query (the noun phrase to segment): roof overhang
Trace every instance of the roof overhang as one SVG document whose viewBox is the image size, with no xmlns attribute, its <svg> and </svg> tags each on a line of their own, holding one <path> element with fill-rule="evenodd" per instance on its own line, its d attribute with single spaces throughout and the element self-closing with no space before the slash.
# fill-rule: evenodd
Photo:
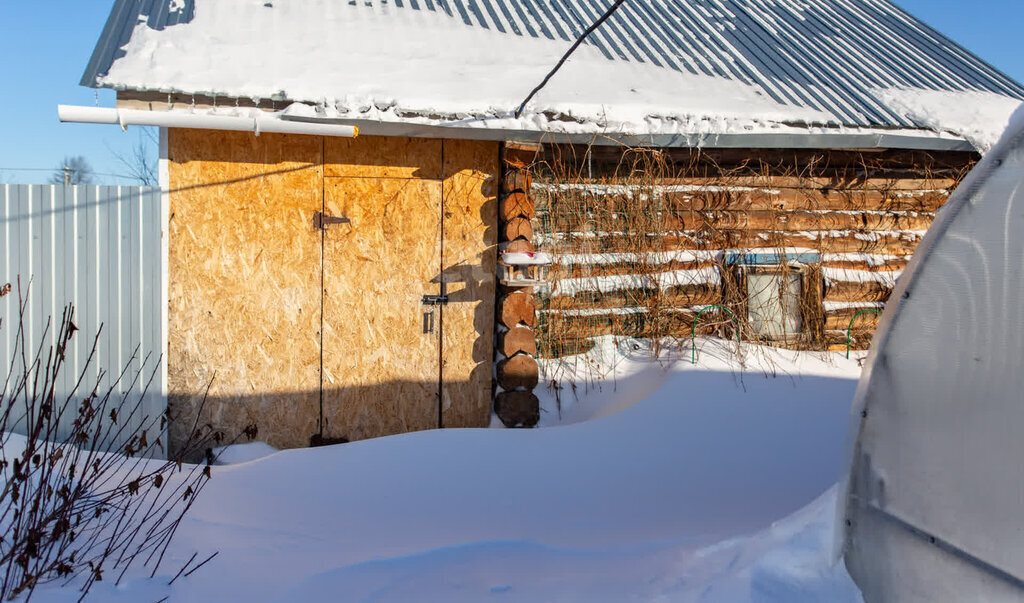
<svg viewBox="0 0 1024 603">
<path fill-rule="evenodd" d="M 887 130 L 836 129 L 832 131 L 811 128 L 806 131 L 765 132 L 715 134 L 688 133 L 672 134 L 631 134 L 611 132 L 579 133 L 545 132 L 487 127 L 485 120 L 468 125 L 465 121 L 442 125 L 357 119 L 319 118 L 299 116 L 283 116 L 282 120 L 311 123 L 326 123 L 357 126 L 361 134 L 368 135 L 550 143 L 589 144 L 613 146 L 637 146 L 675 148 L 751 148 L 778 149 L 901 149 L 912 150 L 978 152 L 972 144 L 961 138 L 928 130 L 897 129 Z"/>
</svg>

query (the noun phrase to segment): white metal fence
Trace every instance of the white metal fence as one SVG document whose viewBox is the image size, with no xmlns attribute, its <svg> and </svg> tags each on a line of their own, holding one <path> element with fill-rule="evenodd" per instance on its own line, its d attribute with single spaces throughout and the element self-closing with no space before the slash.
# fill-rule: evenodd
<svg viewBox="0 0 1024 603">
<path fill-rule="evenodd" d="M 0 299 L 0 387 L 5 380 L 14 354 L 19 315 L 19 283 L 28 305 L 24 318 L 24 334 L 30 361 L 38 344 L 49 346 L 50 335 L 58 328 L 65 305 L 74 305 L 74 322 L 80 330 L 73 339 L 57 394 L 67 394 L 84 369 L 97 333 L 101 333 L 81 393 L 85 396 L 103 372 L 103 384 L 109 388 L 127 366 L 126 378 L 115 389 L 124 394 L 139 371 L 143 374 L 131 395 L 140 394 L 146 381 L 157 371 L 142 409 L 150 417 L 165 410 L 159 366 L 164 348 L 161 301 L 161 192 L 156 187 L 31 185 L 2 184 L 0 192 L 0 289 L 10 282 L 12 291 Z M 44 339 L 49 320 L 50 332 Z"/>
</svg>

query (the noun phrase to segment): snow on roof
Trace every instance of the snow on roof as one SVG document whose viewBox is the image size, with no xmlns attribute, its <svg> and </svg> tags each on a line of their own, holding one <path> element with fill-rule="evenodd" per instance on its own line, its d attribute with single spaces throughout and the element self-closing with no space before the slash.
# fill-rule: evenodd
<svg viewBox="0 0 1024 603">
<path fill-rule="evenodd" d="M 631 0 L 585 43 L 517 120 L 510 114 L 574 40 L 609 4 L 601 0 L 239 0 L 118 0 L 83 79 L 83 84 L 119 89 L 300 102 L 316 106 L 317 110 L 294 109 L 300 115 L 543 132 L 646 134 L 788 132 L 811 129 L 928 129 L 960 135 L 965 128 L 979 146 L 1006 123 L 1003 108 L 1024 99 L 1023 87 L 885 0 L 705 0 L 683 3 L 660 0 Z M 958 96 L 996 112 L 958 114 Z"/>
</svg>

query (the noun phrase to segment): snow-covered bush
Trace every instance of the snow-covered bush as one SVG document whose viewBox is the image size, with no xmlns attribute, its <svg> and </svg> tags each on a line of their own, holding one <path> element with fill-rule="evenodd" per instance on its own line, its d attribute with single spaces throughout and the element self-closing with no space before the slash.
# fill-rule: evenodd
<svg viewBox="0 0 1024 603">
<path fill-rule="evenodd" d="M 0 328 L 16 328 L 15 349 L 0 388 L 0 597 L 6 600 L 20 595 L 28 599 L 41 584 L 57 581 L 64 586 L 79 589 L 84 597 L 96 581 L 121 581 L 132 568 L 155 577 L 178 526 L 211 475 L 211 446 L 223 443 L 223 436 L 196 425 L 186 445 L 169 460 L 164 446 L 167 415 L 147 416 L 143 404 L 159 368 L 130 374 L 128 367 L 109 379 L 101 372 L 93 385 L 84 382 L 97 351 L 98 334 L 86 364 L 67 393 L 64 354 L 78 330 L 73 321 L 73 308 L 67 306 L 55 332 L 48 321 L 42 342 L 35 350 L 27 349 L 24 324 L 27 304 L 21 297 L 17 325 L 0 324 Z M 186 575 L 213 557 L 195 554 L 174 577 Z M 181 460 L 207 451 L 207 465 L 188 465 Z M 249 427 L 245 434 L 255 436 L 255 427 Z"/>
</svg>

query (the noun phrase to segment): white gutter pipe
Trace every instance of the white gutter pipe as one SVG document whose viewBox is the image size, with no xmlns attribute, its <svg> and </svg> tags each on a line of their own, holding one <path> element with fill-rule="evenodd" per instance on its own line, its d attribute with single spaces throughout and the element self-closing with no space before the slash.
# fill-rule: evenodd
<svg viewBox="0 0 1024 603">
<path fill-rule="evenodd" d="M 258 136 L 261 132 L 317 135 L 353 138 L 359 135 L 356 126 L 285 120 L 279 114 L 253 110 L 252 116 L 240 116 L 172 110 L 166 111 L 154 111 L 81 106 L 58 105 L 58 117 L 61 122 L 107 124 L 118 124 L 124 129 L 129 125 L 240 131 L 252 131 Z"/>
</svg>

